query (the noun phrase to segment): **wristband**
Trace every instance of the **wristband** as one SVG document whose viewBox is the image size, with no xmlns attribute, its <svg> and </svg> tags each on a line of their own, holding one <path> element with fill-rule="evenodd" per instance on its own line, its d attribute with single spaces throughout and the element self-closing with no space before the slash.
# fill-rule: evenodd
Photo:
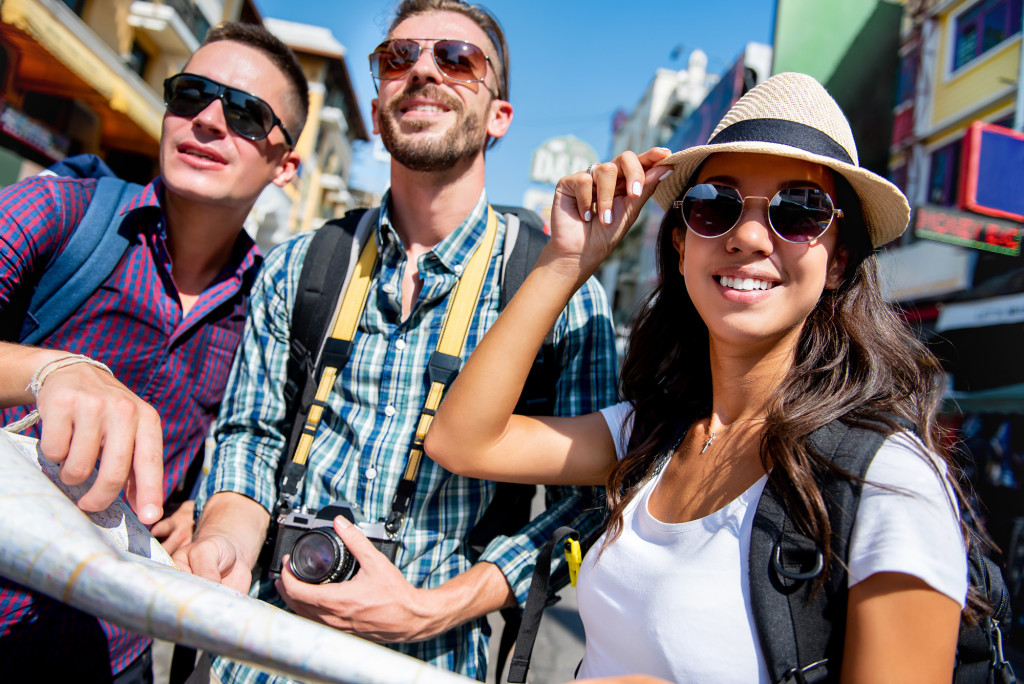
<svg viewBox="0 0 1024 684">
<path fill-rule="evenodd" d="M 40 365 L 32 376 L 28 385 L 25 389 L 30 392 L 36 400 L 44 382 L 50 374 L 66 367 L 77 364 L 82 363 L 101 369 L 114 377 L 113 373 L 109 367 L 100 362 L 81 354 L 66 354 L 54 358 Z M 7 425 L 3 429 L 17 433 L 33 425 L 39 421 L 38 409 L 35 409 L 21 419 Z"/>
<path fill-rule="evenodd" d="M 54 358 L 44 363 L 35 371 L 26 390 L 31 392 L 34 398 L 38 399 L 38 393 L 41 389 L 43 383 L 49 375 L 56 371 L 69 366 L 82 363 L 96 367 L 108 373 L 113 377 L 113 373 L 109 367 L 100 362 L 81 354 L 66 354 Z"/>
</svg>

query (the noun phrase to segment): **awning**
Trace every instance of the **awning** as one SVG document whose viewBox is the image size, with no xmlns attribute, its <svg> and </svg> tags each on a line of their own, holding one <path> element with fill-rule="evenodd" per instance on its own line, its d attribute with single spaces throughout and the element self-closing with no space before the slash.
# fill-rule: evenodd
<svg viewBox="0 0 1024 684">
<path fill-rule="evenodd" d="M 117 54 L 101 40 L 63 3 L 56 0 L 5 0 L 0 6 L 0 40 L 12 47 L 17 58 L 13 63 L 13 86 L 19 90 L 43 93 L 83 101 L 96 111 L 102 121 L 102 146 L 153 156 L 157 153 L 163 110 L 162 101 L 151 87 L 127 67 Z"/>
<path fill-rule="evenodd" d="M 1024 384 L 1015 384 L 973 392 L 965 392 L 949 391 L 943 400 L 942 413 L 964 413 L 1024 414 Z"/>
</svg>

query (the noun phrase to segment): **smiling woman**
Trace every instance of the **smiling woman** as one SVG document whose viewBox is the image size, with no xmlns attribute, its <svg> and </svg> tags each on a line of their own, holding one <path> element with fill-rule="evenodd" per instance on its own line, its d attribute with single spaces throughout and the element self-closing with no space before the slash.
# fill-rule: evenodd
<svg viewBox="0 0 1024 684">
<path fill-rule="evenodd" d="M 953 668 L 960 614 L 967 593 L 964 530 L 958 518 L 957 471 L 945 453 L 934 415 L 941 388 L 941 367 L 882 299 L 872 250 L 901 234 L 910 219 L 906 198 L 888 181 L 860 167 L 847 120 L 823 87 L 808 76 L 786 72 L 755 87 L 727 113 L 707 144 L 668 155 L 666 150 L 630 153 L 559 181 L 552 213 L 552 238 L 537 266 L 468 362 L 442 404 L 427 437 L 426 453 L 455 472 L 510 481 L 606 484 L 610 514 L 605 534 L 585 557 L 578 577 L 578 599 L 588 641 L 579 676 L 623 678 L 639 674 L 676 682 L 776 682 L 793 666 L 828 681 L 949 681 Z M 511 414 L 534 356 L 561 305 L 617 245 L 651 194 L 666 212 L 658 240 L 659 283 L 636 317 L 621 380 L 625 403 L 582 418 L 528 418 Z M 762 493 L 778 506 L 822 561 L 812 573 L 779 554 L 774 567 L 801 588 L 794 603 L 826 584 L 829 604 L 820 653 L 796 663 L 767 659 L 776 638 L 752 605 L 752 584 L 771 571 L 750 551 Z M 849 463 L 850 449 L 833 436 L 849 429 L 877 436 L 877 452 L 865 455 L 866 479 L 850 537 L 835 541 L 830 515 L 834 493 L 859 479 L 835 463 Z"/>
</svg>

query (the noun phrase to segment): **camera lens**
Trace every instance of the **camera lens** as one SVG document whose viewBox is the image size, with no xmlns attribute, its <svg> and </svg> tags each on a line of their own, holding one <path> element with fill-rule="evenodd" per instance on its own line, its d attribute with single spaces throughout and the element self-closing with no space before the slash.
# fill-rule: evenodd
<svg viewBox="0 0 1024 684">
<path fill-rule="evenodd" d="M 325 529 L 315 529 L 305 533 L 298 538 L 291 552 L 289 561 L 290 569 L 297 578 L 305 582 L 317 584 L 349 580 L 357 569 L 357 564 L 333 530 Z"/>
</svg>

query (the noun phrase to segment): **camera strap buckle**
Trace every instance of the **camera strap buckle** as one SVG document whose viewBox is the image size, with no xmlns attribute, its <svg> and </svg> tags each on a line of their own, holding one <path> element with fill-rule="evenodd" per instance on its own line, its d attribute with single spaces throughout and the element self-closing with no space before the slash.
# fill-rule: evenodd
<svg viewBox="0 0 1024 684">
<path fill-rule="evenodd" d="M 404 514 L 396 510 L 392 510 L 389 515 L 385 523 L 385 530 L 391 535 L 396 535 L 401 525 L 404 515 Z"/>
</svg>

